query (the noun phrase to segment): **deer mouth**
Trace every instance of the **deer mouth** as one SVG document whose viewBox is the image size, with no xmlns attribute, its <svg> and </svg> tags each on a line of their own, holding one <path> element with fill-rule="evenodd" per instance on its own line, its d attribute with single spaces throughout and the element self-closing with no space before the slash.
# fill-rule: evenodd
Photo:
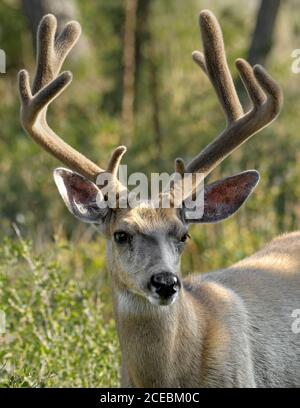
<svg viewBox="0 0 300 408">
<path fill-rule="evenodd" d="M 154 305 L 159 306 L 169 306 L 173 304 L 176 300 L 178 296 L 178 292 L 166 299 L 154 294 L 149 295 L 148 298 L 149 302 Z"/>
</svg>

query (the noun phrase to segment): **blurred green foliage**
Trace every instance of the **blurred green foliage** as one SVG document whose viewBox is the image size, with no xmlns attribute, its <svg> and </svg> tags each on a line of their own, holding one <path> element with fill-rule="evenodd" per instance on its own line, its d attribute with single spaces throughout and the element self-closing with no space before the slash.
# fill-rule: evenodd
<svg viewBox="0 0 300 408">
<path fill-rule="evenodd" d="M 117 381 L 117 343 L 111 321 L 112 316 L 104 260 L 104 244 L 88 226 L 79 225 L 65 209 L 52 180 L 52 169 L 60 165 L 31 141 L 20 127 L 16 77 L 17 71 L 25 66 L 33 73 L 34 60 L 30 34 L 17 0 L 3 0 L 0 4 L 0 45 L 7 53 L 7 74 L 0 76 L 0 229 L 1 233 L 0 306 L 7 312 L 9 328 L 12 338 L 4 341 L 0 336 L 0 385 L 57 385 L 88 386 L 115 385 Z M 200 47 L 197 16 L 200 9 L 209 8 L 216 13 L 222 25 L 229 64 L 235 74 L 234 59 L 246 55 L 255 23 L 256 10 L 254 2 L 243 0 L 214 1 L 188 0 L 148 0 L 149 11 L 144 9 L 146 2 L 139 2 L 138 41 L 134 135 L 124 161 L 131 171 L 172 171 L 174 157 L 181 156 L 188 160 L 214 137 L 224 126 L 224 120 L 213 90 L 207 79 L 191 61 L 191 51 Z M 281 5 L 273 49 L 267 60 L 267 68 L 282 87 L 285 99 L 284 109 L 278 120 L 237 151 L 214 172 L 213 179 L 255 167 L 261 172 L 261 182 L 251 198 L 237 215 L 222 224 L 213 226 L 196 226 L 192 228 L 192 239 L 183 258 L 183 273 L 224 267 L 254 251 L 278 233 L 297 229 L 299 225 L 300 173 L 300 114 L 300 76 L 291 72 L 291 50 L 300 47 L 300 26 L 294 8 L 296 2 L 290 1 Z M 121 102 L 122 94 L 122 37 L 124 21 L 122 0 L 100 1 L 78 1 L 81 25 L 89 43 L 89 57 L 85 60 L 66 62 L 66 68 L 74 71 L 74 82 L 50 109 L 49 122 L 64 139 L 104 167 L 112 149 L 122 140 Z M 153 91 L 153 68 L 158 82 L 157 96 L 159 104 L 160 138 L 161 148 L 157 148 L 157 131 L 154 120 Z M 32 250 L 22 241 L 18 243 L 12 223 L 17 223 L 24 238 L 32 241 Z M 143 20 L 147 11 L 147 28 Z"/>
</svg>

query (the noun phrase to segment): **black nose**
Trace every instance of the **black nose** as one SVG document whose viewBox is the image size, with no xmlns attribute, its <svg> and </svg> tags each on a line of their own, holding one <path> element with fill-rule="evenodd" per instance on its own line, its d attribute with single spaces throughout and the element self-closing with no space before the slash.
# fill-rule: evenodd
<svg viewBox="0 0 300 408">
<path fill-rule="evenodd" d="M 151 276 L 150 282 L 151 286 L 155 288 L 156 293 L 161 297 L 165 299 L 169 298 L 177 292 L 180 288 L 180 282 L 178 278 L 175 274 L 168 272 L 162 272 Z"/>
</svg>

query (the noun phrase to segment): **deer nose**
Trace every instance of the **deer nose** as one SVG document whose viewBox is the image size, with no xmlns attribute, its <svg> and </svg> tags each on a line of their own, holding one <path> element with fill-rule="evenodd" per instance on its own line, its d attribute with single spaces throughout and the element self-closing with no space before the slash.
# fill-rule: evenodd
<svg viewBox="0 0 300 408">
<path fill-rule="evenodd" d="M 175 294 L 179 290 L 181 285 L 179 280 L 177 276 L 174 274 L 170 272 L 163 272 L 152 275 L 150 280 L 150 284 L 155 290 L 155 291 L 161 298 L 168 299 Z"/>
</svg>

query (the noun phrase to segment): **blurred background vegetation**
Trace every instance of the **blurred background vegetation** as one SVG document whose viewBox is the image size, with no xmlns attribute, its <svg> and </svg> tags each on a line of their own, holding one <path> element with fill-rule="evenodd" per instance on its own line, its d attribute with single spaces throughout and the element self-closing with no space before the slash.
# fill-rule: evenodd
<svg viewBox="0 0 300 408">
<path fill-rule="evenodd" d="M 178 156 L 189 159 L 215 136 L 224 126 L 224 120 L 212 87 L 191 59 L 191 52 L 200 47 L 197 15 L 202 8 L 209 8 L 216 14 L 223 28 L 228 60 L 245 104 L 247 100 L 236 77 L 234 59 L 245 56 L 252 64 L 263 63 L 282 87 L 285 99 L 284 109 L 278 120 L 237 151 L 214 172 L 211 179 L 256 167 L 261 173 L 261 182 L 246 206 L 234 217 L 220 225 L 197 226 L 192 229 L 192 239 L 183 258 L 183 272 L 204 271 L 225 266 L 253 252 L 278 233 L 297 229 L 299 225 L 300 175 L 300 75 L 292 72 L 292 51 L 300 46 L 299 2 L 295 0 L 226 0 L 111 0 L 0 0 L 0 46 L 7 54 L 7 73 L 0 76 L 0 309 L 7 313 L 7 335 L 0 335 L 0 386 L 117 386 L 119 353 L 112 317 L 103 241 L 90 227 L 77 223 L 67 211 L 54 186 L 51 170 L 60 165 L 30 140 L 20 126 L 16 76 L 19 69 L 25 67 L 33 74 L 36 27 L 42 15 L 52 11 L 61 23 L 76 18 L 82 25 L 83 35 L 64 67 L 74 72 L 73 84 L 55 103 L 49 113 L 49 122 L 66 141 L 104 167 L 112 148 L 124 142 L 129 148 L 123 161 L 131 171 L 173 171 L 173 159 Z"/>
</svg>

